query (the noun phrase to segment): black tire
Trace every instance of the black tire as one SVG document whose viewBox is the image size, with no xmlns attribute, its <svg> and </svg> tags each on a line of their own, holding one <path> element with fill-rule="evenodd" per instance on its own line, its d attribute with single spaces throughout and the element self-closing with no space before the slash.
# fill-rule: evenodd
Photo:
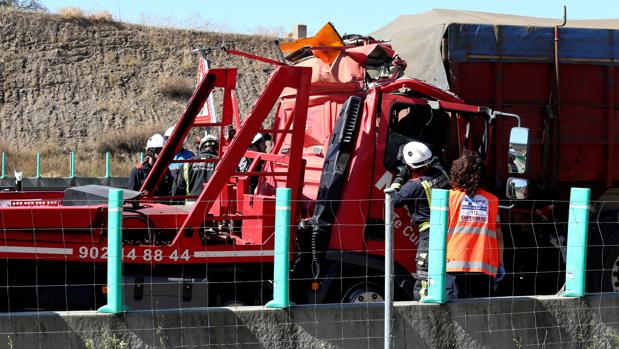
<svg viewBox="0 0 619 349">
<path fill-rule="evenodd" d="M 354 279 L 344 283 L 345 286 L 342 290 L 342 297 L 341 299 L 342 303 L 365 303 L 384 302 L 384 290 L 382 286 L 374 282 L 361 279 Z"/>
<path fill-rule="evenodd" d="M 590 239 L 589 244 L 591 247 L 588 251 L 588 271 L 587 278 L 588 292 L 592 293 L 599 292 L 619 292 L 619 229 L 615 228 L 613 232 L 603 237 Z"/>
</svg>

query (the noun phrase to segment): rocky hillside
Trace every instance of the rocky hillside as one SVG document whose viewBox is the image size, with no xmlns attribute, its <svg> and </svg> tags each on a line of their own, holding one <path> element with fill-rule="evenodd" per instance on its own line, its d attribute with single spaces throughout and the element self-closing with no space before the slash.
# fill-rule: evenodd
<svg viewBox="0 0 619 349">
<path fill-rule="evenodd" d="M 250 36 L 148 27 L 83 17 L 69 18 L 56 15 L 8 10 L 0 10 L 0 141 L 28 149 L 35 149 L 49 143 L 84 152 L 95 149 L 98 139 L 119 130 L 141 129 L 155 125 L 164 129 L 178 118 L 195 83 L 198 59 L 192 48 L 207 47 L 223 40 L 236 49 L 271 57 L 274 53 L 272 39 Z M 238 94 L 241 111 L 246 112 L 264 84 L 270 71 L 268 65 L 219 53 L 212 56 L 214 67 L 239 67 Z"/>
</svg>

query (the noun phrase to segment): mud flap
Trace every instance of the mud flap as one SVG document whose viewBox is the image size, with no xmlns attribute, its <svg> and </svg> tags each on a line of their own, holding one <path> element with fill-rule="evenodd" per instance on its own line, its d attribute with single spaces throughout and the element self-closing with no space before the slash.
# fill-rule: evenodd
<svg viewBox="0 0 619 349">
<path fill-rule="evenodd" d="M 125 276 L 123 285 L 124 299 L 125 303 L 131 310 L 140 309 L 169 308 L 204 307 L 209 306 L 208 295 L 209 284 L 207 278 L 175 278 L 156 276 L 143 276 Z"/>
</svg>

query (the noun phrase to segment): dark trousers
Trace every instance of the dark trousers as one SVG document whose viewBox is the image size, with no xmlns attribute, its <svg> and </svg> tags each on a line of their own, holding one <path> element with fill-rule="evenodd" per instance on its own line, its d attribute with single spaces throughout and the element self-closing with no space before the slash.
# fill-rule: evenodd
<svg viewBox="0 0 619 349">
<path fill-rule="evenodd" d="M 427 263 L 429 248 L 429 228 L 419 232 L 419 241 L 418 243 L 415 261 L 416 261 L 416 270 L 417 276 L 414 287 L 414 300 L 419 300 L 423 297 L 427 296 L 427 291 L 428 283 L 427 285 L 428 273 L 428 263 Z"/>
<path fill-rule="evenodd" d="M 458 289 L 457 299 L 458 298 L 490 297 L 491 293 L 493 278 L 489 275 L 482 273 L 448 273 L 455 277 L 455 283 Z"/>
</svg>

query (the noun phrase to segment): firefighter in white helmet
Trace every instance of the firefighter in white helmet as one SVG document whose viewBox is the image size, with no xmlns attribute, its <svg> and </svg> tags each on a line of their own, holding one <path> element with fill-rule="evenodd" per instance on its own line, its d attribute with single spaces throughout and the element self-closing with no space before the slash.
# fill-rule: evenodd
<svg viewBox="0 0 619 349">
<path fill-rule="evenodd" d="M 173 160 L 185 160 L 193 158 L 195 155 L 193 152 L 185 148 L 185 144 L 183 143 L 180 148 L 178 152 L 174 156 Z M 169 166 L 170 172 L 175 179 L 183 165 L 182 163 L 176 163 L 172 162 Z M 172 134 L 175 128 L 174 124 L 166 130 L 163 136 L 164 140 L 167 142 L 168 139 Z"/>
<path fill-rule="evenodd" d="M 267 141 L 271 141 L 271 137 L 269 134 L 261 133 L 257 133 L 252 140 L 248 149 L 250 151 L 265 153 L 267 152 Z M 251 166 L 253 159 L 249 157 L 243 157 L 240 162 L 238 166 L 238 172 L 248 172 Z M 250 193 L 254 193 L 258 185 L 259 178 L 253 175 L 250 179 Z M 264 163 L 261 159 L 255 166 L 254 171 L 262 171 L 263 165 L 264 167 Z"/>
<path fill-rule="evenodd" d="M 216 163 L 203 161 L 201 162 L 183 163 L 182 169 L 176 177 L 172 189 L 172 196 L 182 196 L 186 195 L 197 196 L 202 192 L 204 185 L 213 173 Z M 208 134 L 201 139 L 199 146 L 199 153 L 191 159 L 200 160 L 218 159 L 219 141 L 217 137 Z M 195 199 L 188 199 L 187 202 L 195 201 Z"/>
<path fill-rule="evenodd" d="M 161 134 L 155 134 L 148 139 L 145 150 L 145 156 L 143 161 L 137 164 L 132 168 L 129 176 L 128 189 L 136 191 L 140 191 L 141 188 L 165 143 L 164 138 Z M 173 179 L 168 169 L 164 175 L 164 176 L 155 191 L 154 196 L 169 196 L 170 194 Z"/>
<path fill-rule="evenodd" d="M 429 238 L 429 228 L 431 192 L 433 188 L 449 189 L 449 177 L 437 159 L 433 157 L 431 150 L 422 142 L 412 141 L 401 147 L 400 158 L 404 165 L 398 167 L 398 173 L 391 187 L 397 190 L 395 198 L 395 207 L 406 207 L 411 217 L 412 224 L 418 228 L 419 234 L 419 240 L 416 257 L 417 279 L 414 290 L 415 298 L 419 299 L 427 295 L 427 262 Z"/>
</svg>

